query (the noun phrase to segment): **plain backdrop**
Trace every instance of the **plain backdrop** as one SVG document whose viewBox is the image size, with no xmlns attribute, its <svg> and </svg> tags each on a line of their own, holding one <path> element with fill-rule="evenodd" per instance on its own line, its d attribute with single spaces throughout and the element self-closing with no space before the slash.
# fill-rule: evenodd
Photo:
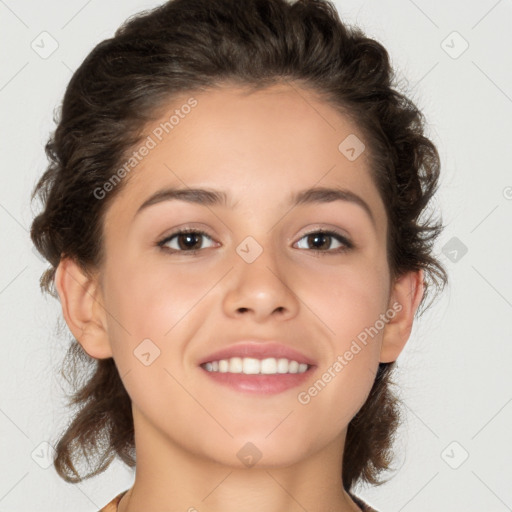
<svg viewBox="0 0 512 512">
<path fill-rule="evenodd" d="M 450 284 L 434 306 L 418 320 L 404 352 L 400 356 L 398 378 L 406 416 L 397 440 L 396 470 L 380 488 L 360 487 L 355 491 L 381 512 L 500 512 L 512 509 L 510 426 L 512 421 L 512 279 L 511 264 L 512 186 L 512 53 L 512 2 L 506 1 L 347 0 L 335 2 L 343 20 L 361 27 L 386 47 L 408 93 L 427 117 L 428 133 L 438 147 L 442 161 L 442 178 L 436 204 L 447 227 L 435 248 L 449 272 Z M 50 446 L 69 418 L 57 372 L 69 341 L 69 332 L 62 327 L 60 303 L 39 291 L 39 277 L 48 264 L 34 253 L 28 232 L 39 203 L 30 204 L 30 192 L 47 165 L 43 147 L 53 126 L 53 114 L 74 71 L 97 43 L 111 35 L 128 16 L 162 3 L 148 0 L 108 0 L 28 1 L 0 0 L 0 49 L 1 160 L 0 213 L 1 245 L 0 286 L 1 365 L 0 430 L 0 512 L 95 512 L 133 482 L 133 473 L 117 461 L 103 474 L 75 486 L 62 481 L 49 463 Z"/>
</svg>

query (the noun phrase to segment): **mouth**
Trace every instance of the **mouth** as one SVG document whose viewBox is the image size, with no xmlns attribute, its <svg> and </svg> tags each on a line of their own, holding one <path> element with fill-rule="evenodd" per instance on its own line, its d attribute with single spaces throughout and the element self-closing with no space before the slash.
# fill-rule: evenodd
<svg viewBox="0 0 512 512">
<path fill-rule="evenodd" d="M 273 343 L 259 343 L 244 343 L 229 347 L 208 356 L 201 361 L 199 366 L 204 373 L 212 382 L 229 387 L 235 391 L 264 394 L 276 394 L 304 384 L 310 377 L 317 366 L 312 359 L 286 345 Z"/>
</svg>

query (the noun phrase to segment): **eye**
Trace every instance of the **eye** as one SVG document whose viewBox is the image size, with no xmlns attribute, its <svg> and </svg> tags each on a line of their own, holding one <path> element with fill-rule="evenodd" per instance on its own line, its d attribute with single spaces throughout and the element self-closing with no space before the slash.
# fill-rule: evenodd
<svg viewBox="0 0 512 512">
<path fill-rule="evenodd" d="M 303 236 L 300 240 L 306 240 L 306 245 L 311 244 L 316 246 L 312 252 L 328 254 L 339 253 L 347 251 L 354 247 L 352 243 L 344 236 L 334 231 L 326 230 L 317 230 Z M 333 238 L 340 245 L 336 248 L 332 249 L 332 244 Z M 298 247 L 302 249 L 307 247 Z"/>
<path fill-rule="evenodd" d="M 159 241 L 157 245 L 164 250 L 169 250 L 172 252 L 186 252 L 194 255 L 198 250 L 203 249 L 201 242 L 204 236 L 210 240 L 213 240 L 206 232 L 196 229 L 183 229 L 176 232 Z M 172 241 L 172 244 L 168 243 Z"/>
<path fill-rule="evenodd" d="M 207 233 L 201 230 L 192 228 L 187 228 L 175 232 L 161 240 L 157 244 L 161 249 L 172 253 L 181 252 L 193 255 L 204 248 L 201 243 L 205 237 L 212 242 L 212 238 Z M 316 247 L 310 250 L 316 253 L 321 254 L 336 254 L 347 251 L 355 247 L 346 237 L 334 231 L 326 230 L 317 230 L 304 235 L 300 240 L 306 240 L 306 245 L 311 244 Z M 333 239 L 338 243 L 338 247 L 332 248 Z M 308 249 L 308 247 L 298 247 L 301 249 Z"/>
</svg>

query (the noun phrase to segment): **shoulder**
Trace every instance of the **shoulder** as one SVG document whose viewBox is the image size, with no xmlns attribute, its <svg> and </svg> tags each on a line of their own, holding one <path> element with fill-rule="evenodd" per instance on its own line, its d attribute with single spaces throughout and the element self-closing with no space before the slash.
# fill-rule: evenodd
<svg viewBox="0 0 512 512">
<path fill-rule="evenodd" d="M 119 503 L 121 499 L 128 490 L 128 489 L 119 494 L 111 501 L 102 508 L 99 512 L 117 512 L 118 506 Z"/>
</svg>

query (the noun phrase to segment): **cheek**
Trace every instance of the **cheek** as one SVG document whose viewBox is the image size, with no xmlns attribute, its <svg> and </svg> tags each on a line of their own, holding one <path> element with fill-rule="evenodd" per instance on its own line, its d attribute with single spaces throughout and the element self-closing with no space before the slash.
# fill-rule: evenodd
<svg viewBox="0 0 512 512">
<path fill-rule="evenodd" d="M 208 273 L 177 265 L 172 268 L 159 260 L 148 260 L 148 262 L 136 262 L 124 267 L 118 265 L 110 274 L 109 289 L 111 293 L 109 299 L 109 304 L 129 331 L 134 335 L 146 337 L 150 335 L 161 338 L 192 310 L 194 306 L 213 284 L 214 278 L 208 278 Z"/>
<path fill-rule="evenodd" d="M 321 321 L 316 323 L 324 326 L 326 333 L 333 341 L 334 346 L 340 350 L 346 350 L 353 339 L 376 323 L 385 311 L 387 306 L 389 290 L 389 271 L 384 258 L 379 259 L 375 258 L 370 261 L 363 260 L 347 265 L 322 269 L 313 274 L 304 275 L 298 282 L 297 293 L 301 294 Z"/>
<path fill-rule="evenodd" d="M 107 270 L 108 279 L 105 284 L 106 292 L 106 307 L 108 311 L 108 335 L 121 376 L 133 371 L 132 375 L 137 374 L 137 382 L 142 382 L 154 372 L 153 368 L 164 366 L 172 370 L 182 361 L 188 341 L 197 325 L 202 325 L 196 318 L 205 306 L 200 302 L 218 280 L 219 271 L 198 270 L 193 265 L 188 267 L 176 265 L 172 268 L 164 261 L 138 262 L 127 259 L 124 265 L 116 265 Z M 144 361 L 153 361 L 151 373 L 144 368 Z"/>
</svg>

